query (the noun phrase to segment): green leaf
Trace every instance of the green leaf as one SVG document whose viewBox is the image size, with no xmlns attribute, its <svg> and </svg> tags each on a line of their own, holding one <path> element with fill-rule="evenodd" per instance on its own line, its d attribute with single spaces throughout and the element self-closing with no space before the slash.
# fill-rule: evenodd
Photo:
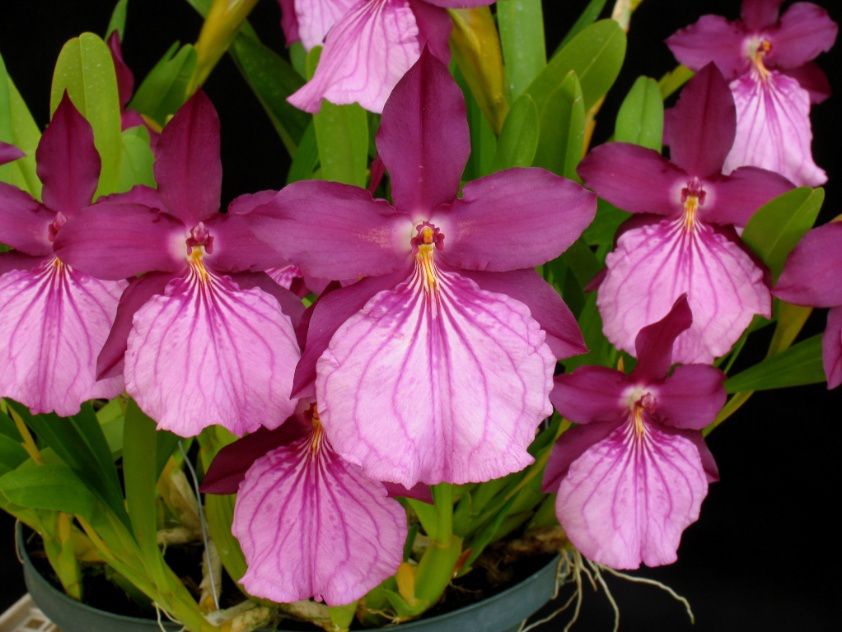
<svg viewBox="0 0 842 632">
<path fill-rule="evenodd" d="M 6 182 L 30 193 L 34 197 L 40 200 L 41 184 L 36 174 L 35 161 L 35 152 L 41 135 L 39 129 L 6 69 L 2 56 L 0 54 L 0 140 L 15 146 L 25 153 L 25 157 L 0 167 L 0 182 Z"/>
<path fill-rule="evenodd" d="M 50 101 L 52 113 L 57 107 L 66 91 L 69 95 L 75 106 L 91 125 L 94 135 L 94 141 L 101 159 L 101 172 L 96 195 L 100 196 L 115 192 L 118 187 L 122 151 L 121 132 L 121 112 L 115 70 L 109 48 L 100 37 L 92 33 L 84 33 L 67 42 L 61 50 L 54 70 Z"/>
<path fill-rule="evenodd" d="M 775 281 L 779 276 L 790 252 L 815 222 L 824 200 L 824 190 L 801 187 L 788 192 L 772 200 L 754 214 L 743 231 L 742 238 L 760 258 L 770 270 Z"/>
<path fill-rule="evenodd" d="M 494 162 L 494 172 L 514 167 L 527 167 L 532 165 L 537 150 L 539 129 L 538 111 L 533 99 L 527 94 L 523 94 L 514 103 L 507 116 L 497 144 L 497 150 Z"/>
<path fill-rule="evenodd" d="M 32 461 L 26 461 L 16 469 L 0 477 L 0 493 L 13 503 L 21 507 L 46 510 L 61 511 L 91 520 L 98 503 L 86 484 L 79 479 L 71 468 L 62 464 L 38 464 Z"/>
<path fill-rule="evenodd" d="M 240 581 L 247 569 L 247 565 L 238 542 L 231 531 L 236 495 L 210 495 L 205 496 L 204 508 L 210 537 L 215 545 L 223 565 L 230 577 L 235 581 Z"/>
<path fill-rule="evenodd" d="M 315 178 L 314 174 L 317 168 L 319 160 L 319 151 L 316 136 L 314 123 L 311 121 L 301 138 L 292 160 L 287 179 L 287 184 L 301 180 Z"/>
<path fill-rule="evenodd" d="M 658 82 L 659 90 L 662 100 L 665 100 L 684 85 L 688 81 L 693 77 L 695 73 L 687 67 L 679 64 L 675 69 L 664 74 Z"/>
<path fill-rule="evenodd" d="M 588 245 L 607 246 L 613 245 L 615 235 L 620 226 L 632 215 L 617 208 L 601 199 L 597 201 L 597 211 L 595 219 L 587 229 L 583 232 L 583 238 Z"/>
<path fill-rule="evenodd" d="M 179 43 L 174 43 L 152 69 L 141 83 L 129 105 L 130 108 L 147 116 L 155 121 L 162 127 L 166 124 L 168 117 L 179 109 L 187 97 L 187 89 L 197 63 L 197 56 L 194 47 L 189 44 L 179 47 Z"/>
<path fill-rule="evenodd" d="M 121 41 L 124 40 L 124 34 L 128 4 L 128 0 L 118 0 L 115 5 L 106 31 L 106 40 L 114 31 L 118 31 Z"/>
<path fill-rule="evenodd" d="M 472 180 L 490 174 L 494 169 L 494 163 L 497 151 L 497 138 L 488 120 L 466 82 L 462 73 L 457 70 L 456 75 L 457 82 L 463 91 L 465 97 L 471 144 L 471 151 L 464 175 L 465 180 Z"/>
<path fill-rule="evenodd" d="M 542 4 L 541 0 L 498 0 L 496 12 L 505 66 L 506 82 L 510 100 L 516 100 L 544 68 L 547 62 Z"/>
<path fill-rule="evenodd" d="M 621 106 L 617 115 L 615 127 L 614 141 L 631 143 L 654 150 L 660 153 L 662 144 L 664 123 L 664 112 L 663 103 L 657 82 L 653 79 L 643 76 L 636 80 Z"/>
<path fill-rule="evenodd" d="M 539 142 L 534 161 L 535 165 L 572 179 L 577 179 L 576 168 L 582 157 L 584 150 L 585 121 L 586 113 L 581 86 L 575 71 L 570 71 L 560 84 L 548 97 L 540 116 L 540 133 Z"/>
<path fill-rule="evenodd" d="M 822 363 L 822 336 L 819 334 L 796 344 L 777 355 L 771 357 L 728 379 L 725 384 L 728 393 L 774 389 L 825 382 L 825 376 Z"/>
<path fill-rule="evenodd" d="M 607 0 L 590 0 L 576 21 L 562 40 L 557 50 L 563 48 L 566 44 L 583 30 L 596 21 L 606 5 Z"/>
<path fill-rule="evenodd" d="M 29 458 L 28 454 L 20 442 L 13 439 L 3 434 L 0 434 L 0 475 L 4 474 L 9 471 L 13 470 Z"/>
<path fill-rule="evenodd" d="M 366 112 L 359 104 L 337 105 L 324 101 L 319 113 L 314 115 L 313 120 L 321 167 L 321 179 L 364 187 L 366 186 L 368 174 L 368 121 Z"/>
<path fill-rule="evenodd" d="M 437 515 L 435 506 L 416 499 L 406 498 L 405 501 L 416 514 L 427 536 L 434 540 L 437 536 Z"/>
<path fill-rule="evenodd" d="M 117 190 L 121 192 L 126 191 L 137 185 L 155 186 L 155 181 L 153 169 L 154 161 L 154 156 L 150 147 L 150 139 L 148 131 L 144 126 L 137 126 L 124 130 L 121 134 L 121 143 L 122 151 L 121 168 Z"/>
<path fill-rule="evenodd" d="M 123 458 L 123 475 L 126 493 L 126 503 L 135 537 L 148 562 L 158 559 L 157 534 L 156 487 L 158 476 L 155 465 L 157 460 L 157 442 L 155 422 L 145 415 L 132 399 L 127 406 L 125 420 Z"/>
</svg>

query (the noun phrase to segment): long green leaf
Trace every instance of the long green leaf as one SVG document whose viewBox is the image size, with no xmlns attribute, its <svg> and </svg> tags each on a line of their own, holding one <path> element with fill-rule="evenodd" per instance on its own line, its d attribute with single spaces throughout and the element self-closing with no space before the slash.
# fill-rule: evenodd
<svg viewBox="0 0 842 632">
<path fill-rule="evenodd" d="M 187 89 L 197 63 L 196 51 L 190 43 L 180 48 L 178 43 L 174 43 L 146 76 L 136 91 L 129 107 L 156 121 L 161 126 L 165 125 L 169 116 L 179 109 L 187 97 Z"/>
<path fill-rule="evenodd" d="M 148 131 L 144 126 L 136 126 L 123 131 L 121 135 L 121 146 L 122 152 L 121 169 L 118 181 L 118 191 L 127 191 L 136 185 L 156 186 L 153 171 L 154 157 L 150 145 L 150 139 Z"/>
<path fill-rule="evenodd" d="M 607 0 L 590 0 L 585 8 L 564 37 L 559 45 L 558 50 L 562 48 L 572 39 L 582 31 L 596 21 L 607 3 Z"/>
<path fill-rule="evenodd" d="M 25 153 L 25 157 L 0 167 L 0 182 L 6 182 L 28 192 L 36 198 L 40 198 L 41 184 L 36 174 L 35 163 L 35 152 L 41 135 L 39 129 L 7 71 L 2 55 L 0 55 L 0 140 L 15 146 Z"/>
<path fill-rule="evenodd" d="M 514 103 L 507 116 L 500 136 L 498 140 L 494 166 L 495 171 L 516 167 L 527 167 L 533 164 L 538 145 L 539 135 L 539 126 L 538 111 L 532 98 L 527 94 L 523 94 Z"/>
<path fill-rule="evenodd" d="M 364 187 L 366 186 L 368 171 L 368 149 L 369 145 L 367 113 L 357 104 L 339 105 L 323 102 L 320 112 L 315 115 L 313 120 L 321 167 L 321 179 Z"/>
<path fill-rule="evenodd" d="M 20 442 L 0 433 L 0 475 L 1 475 L 16 468 L 29 458 L 27 453 Z"/>
<path fill-rule="evenodd" d="M 517 99 L 547 64 L 542 4 L 541 0 L 498 0 L 496 12 L 505 66 L 506 83 L 510 101 Z"/>
<path fill-rule="evenodd" d="M 817 335 L 796 344 L 777 355 L 771 357 L 728 379 L 725 385 L 728 393 L 765 390 L 825 382 L 825 376 L 822 364 L 822 335 Z"/>
<path fill-rule="evenodd" d="M 156 470 L 157 450 L 156 427 L 155 422 L 148 418 L 132 399 L 126 409 L 123 456 L 123 471 L 126 493 L 126 502 L 133 530 L 139 546 L 148 559 L 157 557 L 157 543 L 156 486 L 158 477 Z"/>
<path fill-rule="evenodd" d="M 664 120 L 664 108 L 657 82 L 653 79 L 642 76 L 637 79 L 623 102 L 618 112 L 615 126 L 614 141 L 631 143 L 660 152 L 663 138 Z"/>
<path fill-rule="evenodd" d="M 78 478 L 72 469 L 62 464 L 37 464 L 32 461 L 26 461 L 16 469 L 0 477 L 0 493 L 12 503 L 21 507 L 45 510 L 61 511 L 92 520 L 98 504 L 88 485 Z"/>
<path fill-rule="evenodd" d="M 118 0 L 115 5 L 106 31 L 106 38 L 111 35 L 112 32 L 117 31 L 121 40 L 123 40 L 126 21 L 126 17 L 128 6 L 128 0 Z"/>
<path fill-rule="evenodd" d="M 584 145 L 586 110 L 581 85 L 575 72 L 571 70 L 556 89 L 548 96 L 540 115 L 540 136 L 534 164 L 569 178 L 577 179 L 576 168 L 582 157 Z"/>
<path fill-rule="evenodd" d="M 121 114 L 115 70 L 109 48 L 100 37 L 92 33 L 85 33 L 67 42 L 61 50 L 54 70 L 50 101 L 51 111 L 55 111 L 66 91 L 76 107 L 89 122 L 93 130 L 95 144 L 101 159 L 101 171 L 97 195 L 99 196 L 115 192 L 118 188 L 122 152 L 121 131 Z"/>
</svg>

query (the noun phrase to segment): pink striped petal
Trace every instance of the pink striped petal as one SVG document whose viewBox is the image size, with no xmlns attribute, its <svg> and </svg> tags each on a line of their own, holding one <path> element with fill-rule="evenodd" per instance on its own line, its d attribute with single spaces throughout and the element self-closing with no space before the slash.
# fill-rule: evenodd
<svg viewBox="0 0 842 632">
<path fill-rule="evenodd" d="M 723 173 L 729 173 L 742 166 L 755 166 L 779 173 L 797 185 L 817 186 L 827 181 L 826 173 L 814 163 L 811 152 L 812 133 L 809 115 L 810 111 L 810 96 L 794 79 L 773 70 L 763 79 L 755 70 L 733 81 L 730 86 L 737 106 L 737 130 L 735 142 L 724 164 Z"/>
<path fill-rule="evenodd" d="M 49 254 L 52 250 L 49 229 L 55 218 L 55 214 L 44 207 L 27 193 L 15 187 L 5 183 L 0 183 L 0 242 L 33 256 L 43 256 Z"/>
<path fill-rule="evenodd" d="M 407 528 L 405 512 L 397 501 L 388 497 L 383 484 L 367 478 L 358 467 L 342 461 L 318 430 L 318 434 L 275 449 L 257 460 L 248 471 L 237 495 L 232 530 L 239 541 L 248 564 L 248 571 L 240 581 L 251 595 L 283 603 L 288 603 L 312 597 L 329 605 L 347 604 L 361 597 L 394 573 L 401 562 Z"/>
<path fill-rule="evenodd" d="M 606 257 L 607 274 L 599 288 L 597 302 L 603 321 L 604 333 L 614 345 L 634 355 L 636 336 L 642 328 L 664 317 L 679 297 L 686 293 L 693 316 L 693 325 L 676 339 L 672 361 L 683 363 L 708 363 L 727 352 L 749 324 L 755 314 L 770 317 L 771 299 L 762 271 L 731 234 L 721 229 L 696 221 L 693 229 L 686 230 L 683 217 L 675 220 L 651 220 L 626 231 L 619 237 L 615 250 Z"/>
<path fill-rule="evenodd" d="M 769 61 L 783 68 L 794 68 L 811 61 L 820 54 L 831 49 L 838 33 L 838 26 L 830 17 L 825 9 L 815 4 L 807 2 L 796 2 L 787 9 L 782 16 L 779 24 L 770 35 L 771 48 Z"/>
<path fill-rule="evenodd" d="M 455 273 L 434 268 L 431 282 L 419 264 L 409 278 L 393 290 L 375 295 L 360 312 L 348 319 L 336 332 L 317 364 L 316 391 L 323 423 L 337 451 L 348 461 L 361 465 L 368 476 L 413 487 L 418 481 L 433 485 L 442 481 L 463 483 L 489 480 L 519 470 L 533 461 L 527 450 L 539 422 L 551 413 L 548 397 L 556 360 L 545 343 L 545 335 L 525 305 L 506 296 L 481 290 L 474 282 Z"/>
<path fill-rule="evenodd" d="M 295 0 L 295 15 L 298 27 L 298 35 L 304 47 L 308 50 L 323 43 L 326 36 L 334 25 L 360 1 L 358 0 Z"/>
<path fill-rule="evenodd" d="M 120 295 L 126 284 L 120 281 L 100 281 L 74 270 L 54 259 L 47 259 L 37 269 L 12 271 L 0 277 L 0 395 L 12 398 L 26 405 L 34 413 L 55 412 L 63 417 L 77 413 L 82 403 L 89 399 L 114 397 L 123 389 L 121 378 L 112 378 L 100 381 L 96 380 L 96 359 L 113 323 Z"/>
<path fill-rule="evenodd" d="M 493 4 L 496 0 L 423 0 L 433 5 L 445 8 L 471 8 Z"/>
<path fill-rule="evenodd" d="M 298 266 L 291 264 L 287 264 L 281 266 L 271 267 L 266 270 L 266 274 L 279 285 L 286 289 L 291 289 L 294 281 L 302 277 L 302 272 Z"/>
<path fill-rule="evenodd" d="M 823 338 L 823 363 L 828 384 L 828 388 L 832 389 L 838 387 L 842 382 L 842 307 L 835 307 L 828 311 L 828 316 L 826 328 Z"/>
<path fill-rule="evenodd" d="M 358 103 L 365 109 L 379 113 L 395 85 L 416 61 L 421 53 L 418 25 L 407 0 L 375 0 L 367 2 L 359 2 L 340 19 L 328 33 L 318 66 L 312 79 L 287 99 L 295 106 L 307 112 L 319 112 L 322 98 L 336 104 Z"/>
<path fill-rule="evenodd" d="M 704 15 L 695 23 L 679 30 L 665 41 L 678 61 L 694 70 L 698 70 L 711 62 L 715 63 L 726 79 L 730 80 L 746 70 L 749 65 L 749 59 L 744 50 L 745 33 L 738 24 L 716 15 Z"/>
<path fill-rule="evenodd" d="M 613 568 L 634 569 L 641 565 L 656 566 L 674 562 L 681 535 L 685 528 L 697 520 L 708 485 L 698 449 L 694 443 L 681 434 L 669 432 L 655 424 L 647 424 L 641 436 L 630 421 L 618 427 L 602 440 L 594 444 L 570 465 L 558 491 L 556 512 L 568 538 L 586 558 Z"/>
<path fill-rule="evenodd" d="M 842 241 L 842 223 L 832 222 L 808 232 L 790 254 L 773 293 L 789 303 L 822 307 L 833 307 L 842 305 Z"/>
<path fill-rule="evenodd" d="M 451 56 L 449 41 L 452 28 L 451 19 L 447 11 L 424 0 L 408 0 L 415 16 L 419 31 L 421 48 L 427 47 L 432 55 L 445 64 L 449 63 Z"/>
<path fill-rule="evenodd" d="M 816 104 L 824 102 L 831 94 L 831 87 L 826 73 L 813 61 L 798 67 L 789 69 L 783 69 L 782 73 L 787 75 L 797 80 L 801 87 L 808 91 L 810 95 L 811 103 Z"/>
<path fill-rule="evenodd" d="M 207 426 L 220 423 L 238 436 L 262 426 L 275 428 L 292 413 L 296 403 L 289 398 L 295 364 L 300 356 L 292 323 L 273 297 L 258 289 L 242 290 L 226 277 L 218 277 L 207 271 L 192 269 L 188 275 L 172 281 L 163 294 L 154 296 L 135 314 L 125 357 L 126 388 L 143 410 L 158 422 L 159 426 L 182 436 L 193 436 Z"/>
<path fill-rule="evenodd" d="M 575 426 L 566 431 L 553 447 L 546 466 L 542 482 L 542 488 L 545 493 L 556 493 L 562 480 L 566 476 L 571 464 L 577 460 L 583 453 L 596 443 L 600 442 L 612 432 L 623 419 L 613 422 L 598 422 Z"/>
</svg>

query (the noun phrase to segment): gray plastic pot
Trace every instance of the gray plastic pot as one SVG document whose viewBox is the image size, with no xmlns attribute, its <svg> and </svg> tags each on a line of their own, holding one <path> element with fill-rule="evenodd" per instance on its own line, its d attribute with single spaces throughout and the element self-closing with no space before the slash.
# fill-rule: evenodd
<svg viewBox="0 0 842 632">
<path fill-rule="evenodd" d="M 537 612 L 550 598 L 554 590 L 558 562 L 557 558 L 538 571 L 517 584 L 491 597 L 461 609 L 441 615 L 396 626 L 389 626 L 388 630 L 422 632 L 516 632 L 521 622 Z M 97 609 L 72 599 L 55 587 L 34 567 L 23 543 L 22 529 L 19 523 L 16 532 L 18 547 L 23 564 L 26 587 L 35 603 L 53 623 L 64 632 L 147 632 L 160 631 L 161 626 L 157 621 L 120 615 Z M 164 618 L 163 628 L 177 630 L 182 629 Z M 286 632 L 279 628 L 276 632 Z"/>
</svg>

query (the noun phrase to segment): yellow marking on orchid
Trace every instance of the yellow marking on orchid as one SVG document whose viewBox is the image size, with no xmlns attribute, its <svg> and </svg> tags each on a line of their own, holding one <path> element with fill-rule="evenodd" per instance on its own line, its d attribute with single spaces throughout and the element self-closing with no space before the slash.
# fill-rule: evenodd
<svg viewBox="0 0 842 632">
<path fill-rule="evenodd" d="M 765 80 L 769 77 L 770 72 L 766 67 L 763 61 L 764 57 L 771 51 L 771 43 L 767 40 L 763 39 L 758 43 L 751 56 L 752 61 L 761 78 Z"/>
<path fill-rule="evenodd" d="M 202 282 L 207 282 L 209 278 L 209 274 L 203 262 L 204 252 L 204 247 L 200 246 L 193 246 L 188 257 L 189 264 L 193 270 Z"/>
<path fill-rule="evenodd" d="M 644 407 L 639 402 L 634 405 L 632 412 L 632 414 L 635 436 L 640 439 L 645 434 L 644 413 Z"/>
<path fill-rule="evenodd" d="M 312 404 L 311 407 L 311 415 L 313 427 L 313 432 L 310 446 L 312 455 L 316 455 L 320 450 L 324 435 L 324 432 L 316 404 Z"/>
<path fill-rule="evenodd" d="M 684 226 L 685 230 L 690 231 L 695 227 L 696 217 L 699 205 L 699 196 L 690 194 L 686 198 L 684 202 Z"/>
<path fill-rule="evenodd" d="M 424 273 L 426 289 L 429 291 L 436 291 L 438 284 L 433 261 L 434 251 L 434 246 L 426 242 L 418 247 L 416 258 Z M 423 237 L 426 240 L 426 236 Z"/>
</svg>

